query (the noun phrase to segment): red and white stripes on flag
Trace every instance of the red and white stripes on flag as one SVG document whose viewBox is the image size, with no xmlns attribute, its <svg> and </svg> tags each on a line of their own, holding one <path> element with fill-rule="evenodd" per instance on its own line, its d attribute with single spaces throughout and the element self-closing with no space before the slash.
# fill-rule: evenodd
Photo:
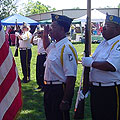
<svg viewBox="0 0 120 120">
<path fill-rule="evenodd" d="M 19 78 L 17 69 L 15 63 L 11 50 L 8 44 L 8 41 L 5 41 L 5 34 L 3 30 L 1 30 L 0 33 L 0 120 L 13 120 L 15 119 L 17 114 L 21 108 L 22 106 L 21 88 L 20 78 L 19 80 Z"/>
</svg>

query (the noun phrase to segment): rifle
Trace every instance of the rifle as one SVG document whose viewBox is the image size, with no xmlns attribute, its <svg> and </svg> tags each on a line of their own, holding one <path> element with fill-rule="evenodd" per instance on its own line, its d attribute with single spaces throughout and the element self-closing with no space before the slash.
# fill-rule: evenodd
<svg viewBox="0 0 120 120">
<path fill-rule="evenodd" d="M 89 90 L 89 76 L 90 68 L 88 67 L 84 67 L 83 76 L 83 89 L 84 90 L 80 91 L 81 87 L 81 85 L 78 92 L 77 100 L 76 101 L 76 105 L 74 117 L 75 120 L 82 119 L 84 118 L 84 113 L 85 99 Z M 91 2 L 92 1 L 88 0 L 88 4 L 87 15 L 87 19 L 85 29 L 85 57 L 89 57 L 91 49 L 91 17 L 90 19 L 91 13 L 91 6 L 89 6 Z"/>
<path fill-rule="evenodd" d="M 15 48 L 15 52 L 14 56 L 17 57 L 18 55 L 19 42 L 18 36 L 17 38 L 16 36 L 16 41 Z M 15 23 L 16 25 L 16 32 L 18 32 L 18 29 L 17 20 L 17 18 Z"/>
</svg>

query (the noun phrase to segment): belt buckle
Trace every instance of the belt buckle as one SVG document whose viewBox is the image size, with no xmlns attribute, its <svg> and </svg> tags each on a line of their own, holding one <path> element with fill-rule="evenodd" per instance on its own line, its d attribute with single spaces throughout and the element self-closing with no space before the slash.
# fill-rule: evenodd
<svg viewBox="0 0 120 120">
<path fill-rule="evenodd" d="M 45 55 L 47 53 L 43 52 L 45 53 L 40 53 L 40 55 Z"/>
<path fill-rule="evenodd" d="M 26 50 L 28 48 L 20 48 L 20 50 Z"/>
<path fill-rule="evenodd" d="M 63 82 L 59 81 L 44 81 L 44 84 L 46 85 L 49 84 L 47 85 L 52 85 L 63 84 Z"/>
<path fill-rule="evenodd" d="M 47 83 L 45 80 L 44 82 L 45 86 Z"/>
</svg>

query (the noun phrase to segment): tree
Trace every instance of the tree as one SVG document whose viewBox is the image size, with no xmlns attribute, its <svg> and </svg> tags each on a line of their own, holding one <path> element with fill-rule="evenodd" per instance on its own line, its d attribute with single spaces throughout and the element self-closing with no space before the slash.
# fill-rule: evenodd
<svg viewBox="0 0 120 120">
<path fill-rule="evenodd" d="M 28 0 L 28 2 L 26 5 L 24 2 L 23 6 L 24 6 L 22 10 L 21 8 L 20 14 L 27 16 L 35 14 L 38 14 L 47 12 L 57 10 L 55 8 L 51 8 L 50 6 L 42 4 L 42 3 L 38 1 L 34 2 L 32 0 Z M 22 11 L 23 9 L 24 11 L 25 12 Z"/>
<path fill-rule="evenodd" d="M 118 8 L 120 8 L 120 4 L 119 2 Z"/>
<path fill-rule="evenodd" d="M 72 9 L 81 9 L 79 7 L 75 7 Z"/>
<path fill-rule="evenodd" d="M 3 19 L 17 12 L 17 4 L 16 6 L 17 0 L 0 0 L 0 18 Z"/>
</svg>

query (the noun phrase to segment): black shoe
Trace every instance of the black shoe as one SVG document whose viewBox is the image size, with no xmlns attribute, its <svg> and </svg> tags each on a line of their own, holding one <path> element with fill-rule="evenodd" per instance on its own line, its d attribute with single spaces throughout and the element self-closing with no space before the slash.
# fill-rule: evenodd
<svg viewBox="0 0 120 120">
<path fill-rule="evenodd" d="M 43 92 L 43 90 L 44 92 L 43 87 L 39 86 L 40 87 L 33 89 L 37 92 Z"/>
<path fill-rule="evenodd" d="M 28 81 L 23 80 L 23 83 L 28 83 Z"/>
<path fill-rule="evenodd" d="M 41 90 L 41 88 L 38 89 L 38 88 L 33 89 L 37 92 L 40 92 Z"/>
<path fill-rule="evenodd" d="M 27 83 L 31 81 L 29 80 L 27 80 L 23 79 L 22 81 L 23 83 Z"/>
<path fill-rule="evenodd" d="M 34 88 L 34 90 L 41 89 L 41 87 L 36 87 L 38 88 Z"/>
<path fill-rule="evenodd" d="M 40 92 L 44 92 L 44 88 L 42 88 Z"/>
<path fill-rule="evenodd" d="M 32 80 L 28 79 L 27 81 L 30 82 Z"/>
</svg>

